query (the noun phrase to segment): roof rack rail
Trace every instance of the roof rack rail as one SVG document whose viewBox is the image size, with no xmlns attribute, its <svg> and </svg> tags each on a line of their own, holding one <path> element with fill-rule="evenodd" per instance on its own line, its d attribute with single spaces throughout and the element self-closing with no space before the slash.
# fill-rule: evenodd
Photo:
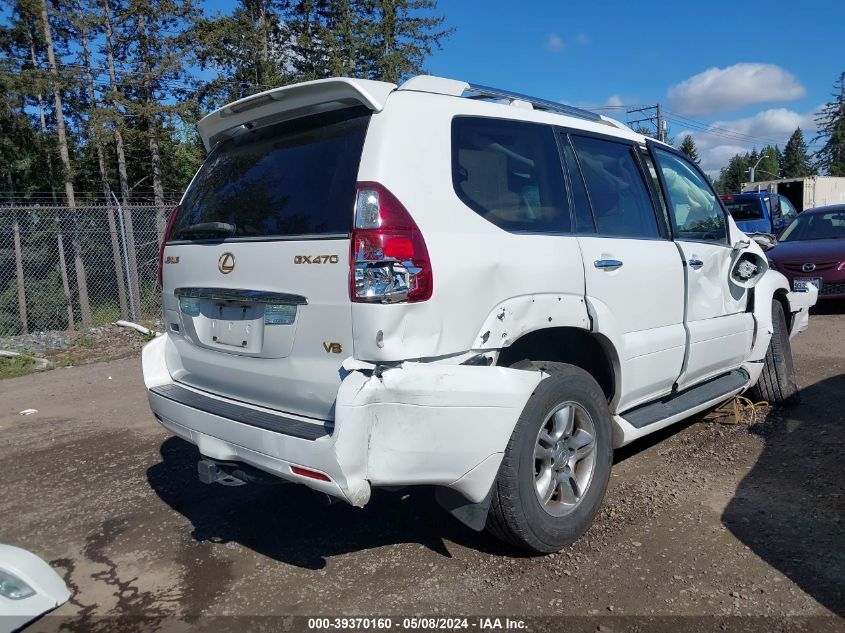
<svg viewBox="0 0 845 633">
<path fill-rule="evenodd" d="M 514 92 L 485 86 L 477 84 L 468 84 L 468 88 L 462 96 L 470 98 L 485 99 L 503 99 L 524 101 L 530 103 L 535 109 L 555 112 L 587 120 L 604 123 L 605 121 L 599 114 L 572 106 L 548 100 L 529 96 Z"/>
</svg>

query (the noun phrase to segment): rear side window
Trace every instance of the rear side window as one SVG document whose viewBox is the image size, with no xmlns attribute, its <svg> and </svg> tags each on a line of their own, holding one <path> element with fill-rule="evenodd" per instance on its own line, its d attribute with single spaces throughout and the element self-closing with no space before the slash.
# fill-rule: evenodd
<svg viewBox="0 0 845 633">
<path fill-rule="evenodd" d="M 350 108 L 339 111 L 302 118 L 247 132 L 219 143 L 211 152 L 186 193 L 172 233 L 173 240 L 213 237 L 203 225 L 217 224 L 216 232 L 219 236 L 219 222 L 228 225 L 232 238 L 281 237 L 314 234 L 345 234 L 351 230 L 355 184 L 370 111 L 365 108 Z"/>
<path fill-rule="evenodd" d="M 461 200 L 485 219 L 505 230 L 513 232 L 539 232 L 558 233 L 571 231 L 571 223 L 561 163 L 553 131 L 550 127 L 536 124 L 474 117 L 456 117 L 452 124 L 452 173 L 454 189 Z"/>
<path fill-rule="evenodd" d="M 636 162 L 634 148 L 630 145 L 588 137 L 571 136 L 591 200 L 598 234 L 633 237 L 658 238 L 660 234 L 650 195 Z"/>
<path fill-rule="evenodd" d="M 760 200 L 756 198 L 748 199 L 734 199 L 732 200 L 723 198 L 723 202 L 726 208 L 733 218 L 740 221 L 749 220 L 763 219 L 763 212 Z"/>
</svg>

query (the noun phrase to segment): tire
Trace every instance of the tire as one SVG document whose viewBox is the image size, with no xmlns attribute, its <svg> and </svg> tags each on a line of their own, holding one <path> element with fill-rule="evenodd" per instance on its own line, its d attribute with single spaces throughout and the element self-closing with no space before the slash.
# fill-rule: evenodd
<svg viewBox="0 0 845 633">
<path fill-rule="evenodd" d="M 773 334 L 765 357 L 763 370 L 756 384 L 748 390 L 749 397 L 755 401 L 766 401 L 772 404 L 781 404 L 793 402 L 798 399 L 798 390 L 796 381 L 794 364 L 786 321 L 782 305 L 776 298 L 772 300 L 772 314 Z"/>
<path fill-rule="evenodd" d="M 516 365 L 524 369 L 542 369 L 550 375 L 540 382 L 522 412 L 507 446 L 493 490 L 491 505 L 485 529 L 499 539 L 535 553 L 554 553 L 579 538 L 591 525 L 599 509 L 607 487 L 613 456 L 611 415 L 603 392 L 596 380 L 586 371 L 568 364 L 545 362 L 528 365 L 523 360 Z M 548 500 L 544 504 L 538 488 Z M 586 441 L 592 430 L 592 443 Z"/>
</svg>

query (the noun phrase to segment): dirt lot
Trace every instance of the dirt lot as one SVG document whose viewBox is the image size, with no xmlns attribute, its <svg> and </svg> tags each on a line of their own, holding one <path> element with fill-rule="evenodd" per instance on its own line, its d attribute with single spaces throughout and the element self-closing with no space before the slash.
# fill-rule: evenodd
<svg viewBox="0 0 845 633">
<path fill-rule="evenodd" d="M 633 630 L 623 616 L 708 616 L 671 621 L 673 628 L 718 622 L 721 629 L 747 629 L 753 621 L 766 630 L 845 629 L 845 466 L 845 316 L 839 307 L 811 318 L 811 330 L 794 341 L 803 402 L 749 426 L 718 423 L 712 415 L 680 425 L 619 452 L 603 513 L 585 538 L 558 555 L 528 558 L 460 525 L 435 505 L 430 489 L 377 493 L 365 509 L 323 504 L 303 486 L 212 488 L 196 481 L 196 448 L 163 432 L 148 411 L 137 358 L 62 369 L 0 382 L 0 518 L 0 541 L 32 549 L 62 571 L 75 596 L 35 629 L 103 630 L 117 626 L 185 630 L 212 621 L 199 615 L 463 614 L 609 616 L 574 620 L 585 630 Z M 731 616 L 769 616 L 764 620 L 735 619 Z M 39 409 L 36 415 L 19 416 L 27 408 Z M 132 616 L 122 621 L 100 616 Z"/>
</svg>

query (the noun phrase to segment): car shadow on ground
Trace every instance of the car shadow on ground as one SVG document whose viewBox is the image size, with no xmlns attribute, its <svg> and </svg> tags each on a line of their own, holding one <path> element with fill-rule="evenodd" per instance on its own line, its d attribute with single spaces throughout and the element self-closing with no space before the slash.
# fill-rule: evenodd
<svg viewBox="0 0 845 633">
<path fill-rule="evenodd" d="M 801 391 L 802 403 L 771 412 L 765 422 L 751 426 L 749 431 L 760 434 L 765 441 L 765 448 L 754 466 L 742 481 L 722 516 L 723 523 L 739 540 L 770 565 L 786 576 L 821 604 L 841 616 L 845 615 L 845 432 L 845 373 L 811 385 Z"/>
<path fill-rule="evenodd" d="M 203 484 L 197 478 L 197 463 L 200 457 L 197 447 L 177 437 L 170 437 L 160 447 L 162 461 L 146 470 L 148 482 L 157 495 L 172 508 L 190 520 L 193 539 L 220 543 L 236 542 L 261 554 L 286 563 L 309 569 L 323 569 L 327 557 L 399 543 L 418 543 L 443 556 L 451 557 L 445 541 L 496 556 L 529 557 L 533 554 L 499 541 L 486 533 L 473 531 L 451 516 L 435 502 L 433 487 L 410 487 L 394 492 L 375 490 L 366 508 L 355 508 L 343 502 L 327 503 L 326 497 L 301 485 L 291 484 L 269 485 L 255 484 L 233 487 Z M 649 448 L 700 420 L 703 413 L 638 440 L 615 452 L 614 462 L 618 463 Z"/>
<path fill-rule="evenodd" d="M 219 543 L 236 542 L 270 558 L 308 569 L 322 569 L 328 557 L 400 543 L 418 543 L 443 556 L 451 556 L 444 539 L 493 554 L 512 555 L 516 553 L 484 533 L 477 533 L 464 526 L 437 505 L 431 487 L 413 487 L 394 492 L 376 490 L 366 508 L 355 508 L 343 502 L 327 504 L 326 498 L 302 485 L 290 484 L 270 485 L 254 484 L 232 487 L 202 484 L 197 477 L 197 463 L 200 458 L 197 447 L 179 438 L 173 437 L 166 440 L 160 448 L 162 461 L 146 470 L 148 482 L 157 495 L 171 507 L 191 521 L 193 539 Z"/>
</svg>

